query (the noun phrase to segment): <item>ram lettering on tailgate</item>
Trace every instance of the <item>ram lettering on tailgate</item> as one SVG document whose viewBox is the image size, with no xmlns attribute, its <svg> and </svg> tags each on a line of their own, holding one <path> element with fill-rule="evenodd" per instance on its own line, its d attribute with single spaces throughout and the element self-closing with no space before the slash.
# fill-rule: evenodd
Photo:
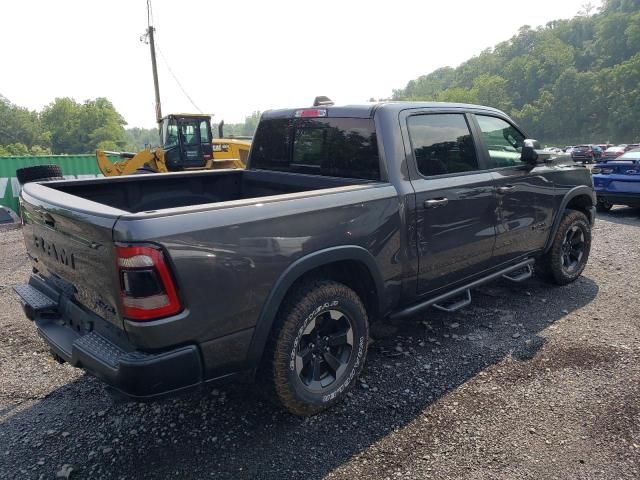
<svg viewBox="0 0 640 480">
<path fill-rule="evenodd" d="M 49 256 L 55 259 L 59 263 L 75 270 L 75 261 L 74 254 L 65 250 L 64 248 L 58 248 L 54 243 L 47 241 L 42 237 L 34 236 L 34 243 L 37 248 Z"/>
</svg>

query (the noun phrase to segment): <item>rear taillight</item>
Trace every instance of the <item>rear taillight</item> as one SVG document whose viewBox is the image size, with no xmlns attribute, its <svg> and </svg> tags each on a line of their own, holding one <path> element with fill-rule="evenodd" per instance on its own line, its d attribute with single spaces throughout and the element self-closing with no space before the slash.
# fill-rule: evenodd
<svg viewBox="0 0 640 480">
<path fill-rule="evenodd" d="M 173 280 L 162 252 L 155 248 L 147 246 L 116 246 L 119 281 L 123 311 L 123 316 L 128 319 L 142 321 L 155 319 L 172 315 L 178 312 L 182 309 Z"/>
</svg>

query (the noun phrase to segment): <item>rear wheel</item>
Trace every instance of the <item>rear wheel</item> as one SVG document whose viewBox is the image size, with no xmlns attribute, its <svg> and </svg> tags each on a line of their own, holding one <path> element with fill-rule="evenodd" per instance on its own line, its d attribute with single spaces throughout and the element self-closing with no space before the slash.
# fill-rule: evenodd
<svg viewBox="0 0 640 480">
<path fill-rule="evenodd" d="M 61 168 L 57 165 L 52 164 L 48 165 L 40 165 L 21 168 L 16 170 L 16 176 L 20 184 L 36 181 L 55 180 L 59 180 L 63 179 Z"/>
<path fill-rule="evenodd" d="M 366 357 L 368 336 L 368 321 L 365 307 L 355 292 L 341 283 L 325 280 L 305 282 L 288 295 L 278 315 L 276 328 L 265 353 L 263 363 L 258 373 L 259 379 L 271 398 L 293 414 L 306 416 L 318 413 L 342 399 L 361 371 Z"/>
<path fill-rule="evenodd" d="M 566 210 L 554 238 L 551 247 L 547 253 L 539 259 L 536 265 L 536 270 L 543 279 L 559 285 L 565 285 L 574 281 L 582 274 L 588 260 L 591 244 L 591 228 L 585 213 L 573 210 Z"/>
</svg>

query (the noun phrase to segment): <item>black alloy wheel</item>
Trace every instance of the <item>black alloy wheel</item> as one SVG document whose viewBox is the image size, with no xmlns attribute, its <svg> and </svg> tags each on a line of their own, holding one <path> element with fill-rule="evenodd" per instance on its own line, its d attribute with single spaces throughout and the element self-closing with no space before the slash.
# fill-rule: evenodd
<svg viewBox="0 0 640 480">
<path fill-rule="evenodd" d="M 576 271 L 581 264 L 582 259 L 585 253 L 585 238 L 584 233 L 580 227 L 576 225 L 572 225 L 567 231 L 562 246 L 562 268 L 570 275 Z"/>
<path fill-rule="evenodd" d="M 353 351 L 353 340 L 354 336 L 352 323 L 347 314 L 339 310 L 332 309 L 319 314 L 308 323 L 303 333 L 297 348 L 296 357 L 296 373 L 303 384 L 312 392 L 320 392 L 340 380 L 346 371 Z"/>
<path fill-rule="evenodd" d="M 577 210 L 566 210 L 563 215 L 548 251 L 539 257 L 536 262 L 536 273 L 545 280 L 560 285 L 566 285 L 576 280 L 582 273 L 588 261 L 592 239 L 591 226 L 585 213 Z"/>
<path fill-rule="evenodd" d="M 288 293 L 279 311 L 270 341 L 266 348 L 256 379 L 269 399 L 296 415 L 306 416 L 316 414 L 343 399 L 356 381 L 364 365 L 368 349 L 369 330 L 367 310 L 358 294 L 346 285 L 330 279 L 310 279 L 300 283 Z"/>
</svg>

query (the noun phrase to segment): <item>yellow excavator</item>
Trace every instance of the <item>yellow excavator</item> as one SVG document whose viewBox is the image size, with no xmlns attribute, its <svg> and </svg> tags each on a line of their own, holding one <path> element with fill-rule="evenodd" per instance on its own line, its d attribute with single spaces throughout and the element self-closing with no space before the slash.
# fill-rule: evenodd
<svg viewBox="0 0 640 480">
<path fill-rule="evenodd" d="M 149 148 L 136 153 L 96 150 L 96 158 L 99 169 L 106 177 L 142 173 L 155 173 L 176 171 L 236 168 L 245 168 L 251 142 L 249 138 L 223 138 L 222 123 L 219 127 L 220 138 L 213 138 L 211 128 L 211 116 L 202 114 L 172 114 L 160 119 L 160 137 L 162 146 L 154 149 Z M 108 156 L 117 156 L 122 159 L 114 162 Z"/>
</svg>

